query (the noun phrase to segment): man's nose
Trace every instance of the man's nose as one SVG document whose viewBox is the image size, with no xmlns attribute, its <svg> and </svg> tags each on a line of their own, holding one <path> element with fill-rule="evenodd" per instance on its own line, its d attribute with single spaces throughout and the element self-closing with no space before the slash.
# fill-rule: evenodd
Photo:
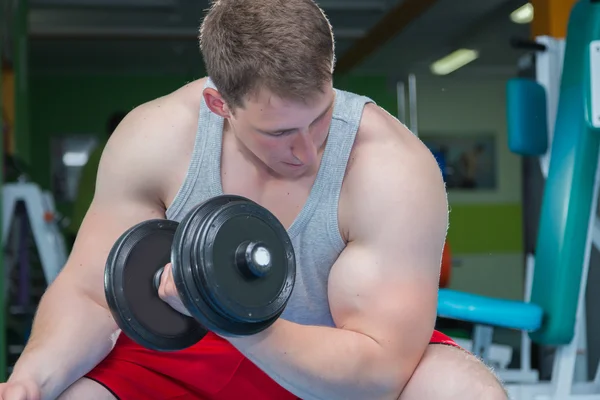
<svg viewBox="0 0 600 400">
<path fill-rule="evenodd" d="M 298 133 L 293 145 L 292 152 L 297 159 L 304 164 L 309 165 L 315 162 L 317 157 L 317 149 L 314 143 L 313 144 L 312 136 L 309 130 L 303 130 Z"/>
</svg>

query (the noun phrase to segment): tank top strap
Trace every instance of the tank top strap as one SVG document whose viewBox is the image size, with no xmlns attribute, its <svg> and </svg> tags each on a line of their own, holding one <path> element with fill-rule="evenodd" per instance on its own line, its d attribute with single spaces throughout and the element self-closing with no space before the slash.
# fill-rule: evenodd
<svg viewBox="0 0 600 400">
<path fill-rule="evenodd" d="M 222 188 L 220 172 L 223 126 L 224 128 L 224 119 L 210 110 L 203 97 L 200 104 L 197 128 L 191 160 L 183 183 L 166 213 L 167 218 L 180 220 L 192 204 L 196 204 L 210 198 L 222 194 Z M 207 79 L 204 88 L 209 87 L 216 88 L 211 80 Z"/>
<path fill-rule="evenodd" d="M 290 236 L 295 236 L 303 230 L 317 208 L 328 209 L 327 219 L 337 228 L 337 208 L 340 192 L 348 161 L 362 117 L 362 112 L 365 104 L 374 101 L 369 98 L 341 90 L 336 89 L 334 106 L 332 119 L 326 145 L 319 170 L 308 199 L 302 211 L 289 230 Z"/>
</svg>

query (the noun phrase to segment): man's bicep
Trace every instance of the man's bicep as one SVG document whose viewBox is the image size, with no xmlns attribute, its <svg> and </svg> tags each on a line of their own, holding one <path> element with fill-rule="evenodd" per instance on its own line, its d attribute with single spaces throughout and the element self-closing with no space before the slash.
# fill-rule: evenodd
<svg viewBox="0 0 600 400">
<path fill-rule="evenodd" d="M 434 256 L 428 256 L 413 250 L 402 251 L 401 247 L 407 248 L 410 246 L 389 244 L 387 249 L 368 243 L 361 243 L 357 241 L 348 245 L 332 268 L 329 280 L 329 300 L 333 318 L 338 327 L 362 333 L 387 346 L 392 350 L 402 343 L 424 344 L 428 340 L 435 321 L 439 272 L 439 260 Z M 431 253 L 437 253 L 432 244 Z"/>
<path fill-rule="evenodd" d="M 401 164 L 394 160 L 403 159 L 381 150 L 380 159 L 393 161 L 366 164 L 355 182 L 349 182 L 356 190 L 347 192 L 351 202 L 350 242 L 332 269 L 329 282 L 330 306 L 337 326 L 366 334 L 396 353 L 411 353 L 406 357 L 417 357 L 419 348 L 423 349 L 428 342 L 435 322 L 440 266 L 447 225 L 448 212 L 445 188 L 437 166 L 422 153 L 420 157 L 404 158 Z"/>
</svg>

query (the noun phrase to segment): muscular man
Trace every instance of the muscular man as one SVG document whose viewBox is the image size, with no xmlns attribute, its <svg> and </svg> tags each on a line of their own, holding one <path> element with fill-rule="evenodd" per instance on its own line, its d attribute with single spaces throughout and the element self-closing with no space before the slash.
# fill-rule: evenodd
<svg viewBox="0 0 600 400">
<path fill-rule="evenodd" d="M 210 79 L 201 79 L 135 109 L 125 118 L 107 144 L 100 164 L 95 195 L 65 268 L 44 296 L 36 316 L 32 336 L 8 383 L 0 388 L 3 399 L 84 399 L 89 400 L 112 399 L 370 399 L 506 399 L 502 386 L 483 364 L 434 329 L 441 255 L 448 223 L 446 192 L 438 166 L 428 149 L 400 123 L 366 97 L 333 89 L 334 46 L 330 24 L 313 0 L 223 0 L 214 2 L 201 27 L 201 47 Z M 119 332 L 103 299 L 103 270 L 109 249 L 122 232 L 140 221 L 160 217 L 180 220 L 191 207 L 222 192 L 246 196 L 272 211 L 287 228 L 297 254 L 297 284 L 283 316 L 264 332 L 248 337 L 220 337 L 211 333 L 190 349 L 176 352 L 155 352 L 140 347 Z M 185 312 L 173 291 L 172 277 L 164 273 L 159 294 L 174 308 Z"/>
</svg>

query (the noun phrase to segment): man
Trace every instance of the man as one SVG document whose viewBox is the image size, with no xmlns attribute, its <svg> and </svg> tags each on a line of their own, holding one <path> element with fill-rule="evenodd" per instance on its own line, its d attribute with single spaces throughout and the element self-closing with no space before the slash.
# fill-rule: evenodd
<svg viewBox="0 0 600 400">
<path fill-rule="evenodd" d="M 254 399 L 506 399 L 503 388 L 483 364 L 434 330 L 440 262 L 446 232 L 448 213 L 445 190 L 437 164 L 428 149 L 399 122 L 366 98 L 332 89 L 333 39 L 328 21 L 312 0 L 221 0 L 213 4 L 201 27 L 201 47 L 209 76 L 135 109 L 126 117 L 108 143 L 101 160 L 94 199 L 85 218 L 66 267 L 42 299 L 29 342 L 10 379 L 0 390 L 6 399 L 55 399 Z M 297 284 L 283 316 L 264 332 L 248 337 L 220 337 L 210 333 L 192 348 L 177 352 L 155 352 L 140 347 L 118 332 L 103 295 L 103 267 L 109 250 L 122 231 L 143 220 L 162 217 L 180 220 L 194 205 L 223 192 L 249 197 L 272 211 L 288 229 L 297 253 Z M 185 314 L 174 290 L 169 268 L 159 290 L 162 299 Z"/>
</svg>

